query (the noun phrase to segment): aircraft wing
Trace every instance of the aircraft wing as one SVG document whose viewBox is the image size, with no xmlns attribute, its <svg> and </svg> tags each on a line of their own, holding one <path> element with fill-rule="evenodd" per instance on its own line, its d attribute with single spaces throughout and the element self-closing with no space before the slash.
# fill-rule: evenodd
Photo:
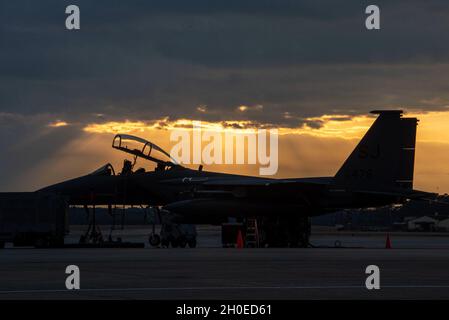
<svg viewBox="0 0 449 320">
<path fill-rule="evenodd" d="M 327 179 L 285 179 L 265 179 L 261 178 L 257 179 L 246 178 L 242 179 L 234 179 L 217 179 L 205 182 L 204 185 L 209 186 L 239 186 L 258 187 L 263 186 L 267 187 L 274 186 L 297 186 L 314 185 L 312 184 L 319 185 L 326 184 Z"/>
<path fill-rule="evenodd" d="M 327 184 L 330 180 L 330 178 L 316 178 L 294 179 L 271 179 L 263 178 L 243 177 L 240 176 L 236 177 L 225 178 L 203 177 L 187 177 L 163 180 L 162 183 L 173 184 L 177 184 L 181 183 L 195 185 L 199 185 L 207 187 L 260 187 L 283 186 L 291 186 L 320 185 Z"/>
<path fill-rule="evenodd" d="M 232 177 L 188 177 L 165 180 L 161 183 L 177 185 L 182 184 L 192 187 L 187 192 L 198 196 L 211 198 L 227 196 L 228 197 L 242 199 L 242 198 L 263 199 L 275 198 L 280 199 L 291 199 L 299 197 L 303 197 L 309 194 L 317 194 L 325 189 L 325 180 L 318 181 L 295 179 L 274 179 L 258 178 L 239 176 Z"/>
<path fill-rule="evenodd" d="M 256 186 L 268 185 L 272 183 L 278 181 L 274 179 L 261 179 L 250 177 L 246 178 L 246 177 L 219 178 L 211 177 L 191 177 L 187 176 L 185 177 L 170 179 L 163 180 L 162 183 L 171 184 L 179 184 L 179 183 L 195 185 L 214 186 L 235 186 L 252 185 Z"/>
</svg>

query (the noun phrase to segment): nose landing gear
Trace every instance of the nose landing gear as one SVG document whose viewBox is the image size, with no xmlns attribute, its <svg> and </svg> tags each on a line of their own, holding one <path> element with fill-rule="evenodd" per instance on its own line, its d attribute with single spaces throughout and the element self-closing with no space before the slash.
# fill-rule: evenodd
<svg viewBox="0 0 449 320">
<path fill-rule="evenodd" d="M 159 235 L 154 233 L 150 233 L 149 237 L 149 241 L 150 245 L 154 247 L 158 247 L 161 243 L 161 239 Z"/>
<path fill-rule="evenodd" d="M 89 218 L 89 223 L 88 228 L 84 234 L 80 237 L 79 243 L 82 244 L 90 243 L 95 244 L 99 244 L 103 243 L 103 236 L 101 232 L 101 230 L 96 222 L 96 218 L 95 205 L 92 205 L 92 209 L 91 212 L 86 204 L 84 208 Z"/>
</svg>

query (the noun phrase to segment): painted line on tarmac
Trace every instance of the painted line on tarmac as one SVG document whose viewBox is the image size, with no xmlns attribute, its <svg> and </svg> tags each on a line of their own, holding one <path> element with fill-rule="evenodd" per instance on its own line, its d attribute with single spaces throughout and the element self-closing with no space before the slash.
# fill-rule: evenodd
<svg viewBox="0 0 449 320">
<path fill-rule="evenodd" d="M 19 290 L 0 290 L 0 294 L 29 293 L 57 293 L 70 292 L 74 293 L 79 292 L 118 292 L 141 291 L 191 291 L 214 290 L 300 290 L 317 289 L 321 290 L 332 289 L 367 289 L 363 286 L 337 285 L 335 286 L 245 286 L 201 287 L 161 287 L 139 288 L 92 288 L 75 290 L 61 289 L 41 289 Z M 409 289 L 449 289 L 449 285 L 385 285 L 380 287 L 383 289 L 400 289 L 404 288 Z"/>
</svg>

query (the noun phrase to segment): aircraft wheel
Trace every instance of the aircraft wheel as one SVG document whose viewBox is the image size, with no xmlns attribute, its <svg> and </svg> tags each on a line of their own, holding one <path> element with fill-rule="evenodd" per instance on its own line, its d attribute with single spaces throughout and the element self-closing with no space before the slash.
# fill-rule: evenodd
<svg viewBox="0 0 449 320">
<path fill-rule="evenodd" d="M 197 246 L 197 242 L 195 237 L 194 239 L 189 240 L 188 242 L 188 246 L 191 248 L 195 248 Z"/>
<path fill-rule="evenodd" d="M 161 246 L 165 248 L 168 248 L 169 244 L 169 241 L 166 239 L 162 239 L 161 242 Z"/>
<path fill-rule="evenodd" d="M 49 246 L 49 240 L 45 237 L 39 237 L 35 240 L 34 244 L 36 248 L 44 248 Z"/>
<path fill-rule="evenodd" d="M 152 233 L 149 236 L 149 242 L 151 246 L 156 247 L 160 245 L 161 243 L 161 239 L 159 235 Z"/>
</svg>

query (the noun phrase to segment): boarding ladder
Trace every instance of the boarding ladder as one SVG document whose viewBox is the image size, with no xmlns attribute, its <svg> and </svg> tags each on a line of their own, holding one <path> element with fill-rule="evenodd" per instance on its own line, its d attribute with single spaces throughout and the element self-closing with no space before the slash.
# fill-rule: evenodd
<svg viewBox="0 0 449 320">
<path fill-rule="evenodd" d="M 245 247 L 251 247 L 255 248 L 259 247 L 259 237 L 257 219 L 258 218 L 252 217 L 246 219 L 246 228 L 245 243 Z"/>
</svg>

